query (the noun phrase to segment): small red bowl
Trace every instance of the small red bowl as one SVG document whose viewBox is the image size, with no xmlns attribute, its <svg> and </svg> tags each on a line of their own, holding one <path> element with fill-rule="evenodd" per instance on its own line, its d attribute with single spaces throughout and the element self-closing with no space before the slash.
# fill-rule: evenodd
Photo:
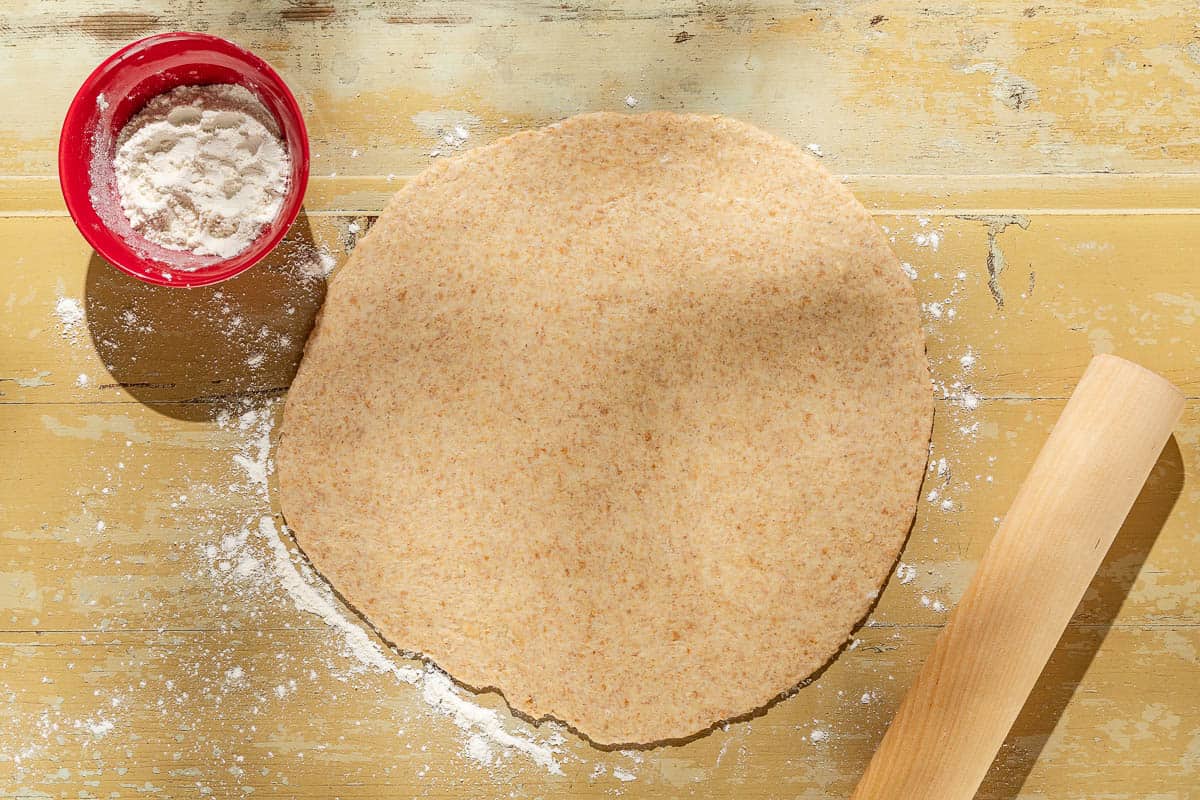
<svg viewBox="0 0 1200 800">
<path fill-rule="evenodd" d="M 146 37 L 114 53 L 93 71 L 73 98 L 62 127 L 58 156 L 60 185 L 69 213 L 82 234 L 95 250 L 118 269 L 148 283 L 167 286 L 201 286 L 216 283 L 243 272 L 265 257 L 282 239 L 300 211 L 307 184 L 310 158 L 306 129 L 299 105 L 283 80 L 263 59 L 224 39 L 199 33 L 175 32 Z M 247 249 L 229 259 L 163 248 L 133 230 L 120 206 L 113 165 L 116 138 L 125 123 L 153 97 L 179 85 L 236 83 L 251 91 L 275 116 L 287 147 L 290 161 L 289 190 L 276 217 Z"/>
</svg>

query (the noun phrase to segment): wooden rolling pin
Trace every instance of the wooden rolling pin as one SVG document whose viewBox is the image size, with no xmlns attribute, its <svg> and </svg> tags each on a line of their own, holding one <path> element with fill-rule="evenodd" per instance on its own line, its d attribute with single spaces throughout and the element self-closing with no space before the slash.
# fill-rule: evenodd
<svg viewBox="0 0 1200 800">
<path fill-rule="evenodd" d="M 1090 363 L 996 533 L 970 585 L 945 626 L 856 789 L 851 800 L 971 800 L 1152 469 L 1182 411 L 1184 398 L 1173 385 L 1142 367 L 1114 356 L 1100 355 Z"/>
</svg>

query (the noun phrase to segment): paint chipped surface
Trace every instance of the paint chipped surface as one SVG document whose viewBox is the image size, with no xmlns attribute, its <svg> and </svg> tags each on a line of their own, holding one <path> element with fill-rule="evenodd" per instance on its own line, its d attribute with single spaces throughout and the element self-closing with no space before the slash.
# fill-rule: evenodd
<svg viewBox="0 0 1200 800">
<path fill-rule="evenodd" d="M 847 795 L 944 617 L 933 606 L 959 597 L 1022 475 L 1094 347 L 1106 346 L 1164 372 L 1196 395 L 1197 191 L 1187 176 L 1200 158 L 1200 142 L 1186 134 L 1200 110 L 1200 48 L 1186 36 L 1195 15 L 1182 4 L 1111 8 L 1054 3 L 992 8 L 751 7 L 648 8 L 642 15 L 607 7 L 474 8 L 432 14 L 306 2 L 286 10 L 252 4 L 210 14 L 213 29 L 239 30 L 242 44 L 266 54 L 300 84 L 314 150 L 314 179 L 307 223 L 332 254 L 343 252 L 340 234 L 357 215 L 371 213 L 463 125 L 466 147 L 589 109 L 621 107 L 627 93 L 648 104 L 733 113 L 799 143 L 821 142 L 841 173 L 882 176 L 868 198 L 901 214 L 880 216 L 924 304 L 941 303 L 942 317 L 925 316 L 935 377 L 979 395 L 973 412 L 948 396 L 939 410 L 931 471 L 904 560 L 918 572 L 911 584 L 889 584 L 869 624 L 820 678 L 764 715 L 679 747 L 632 756 L 596 752 L 564 733 L 561 778 L 522 758 L 478 766 L 484 746 L 426 705 L 413 686 L 373 670 L 352 674 L 336 633 L 275 588 L 250 599 L 238 585 L 253 566 L 223 534 L 270 512 L 254 494 L 227 491 L 247 474 L 232 461 L 243 435 L 184 412 L 229 392 L 278 390 L 288 372 L 271 358 L 252 368 L 241 336 L 257 331 L 255 299 L 295 291 L 251 274 L 223 290 L 242 326 L 224 350 L 172 338 L 176 360 L 126 342 L 92 348 L 96 294 L 170 338 L 169 317 L 149 315 L 146 298 L 111 281 L 63 216 L 53 176 L 62 104 L 24 102 L 31 91 L 65 97 L 62 74 L 87 74 L 102 53 L 141 35 L 137 14 L 64 27 L 62 9 L 32 4 L 9 15 L 0 37 L 27 71 L 0 129 L 0 176 L 34 176 L 9 193 L 1 235 L 11 276 L 0 299 L 0 439 L 23 468 L 0 473 L 0 615 L 0 719 L 0 790 L 20 796 L 351 796 L 363 786 L 404 786 L 433 795 L 543 797 L 572 796 Z M 1178 797 L 1199 782 L 1196 493 L 1185 485 L 1160 534 L 1153 521 L 1182 469 L 1195 475 L 1200 431 L 1192 408 L 1177 431 L 1180 457 L 1157 468 L 1150 492 L 1098 577 L 980 797 Z M 988 223 L 954 213 L 1005 214 L 1028 211 L 1029 229 L 1010 226 L 995 239 L 1004 264 L 988 287 Z M 989 61 L 1036 88 L 1036 101 L 1008 92 L 993 72 L 960 69 Z M 223 356 L 258 379 L 226 387 L 205 365 Z M 411 116 L 446 108 L 479 117 L 423 131 Z M 912 241 L 919 215 L 940 233 L 937 253 Z M 58 298 L 76 299 L 86 314 L 63 334 Z M 270 551 L 252 529 L 244 546 L 263 565 Z M 15 382 L 46 371 L 51 385 L 26 389 Z M 813 728 L 835 736 L 819 748 L 804 739 Z M 496 696 L 471 699 L 509 719 Z M 305 316 L 305 302 L 282 307 L 286 320 Z M 283 332 L 301 347 L 303 324 Z M 612 776 L 615 767 L 638 776 L 628 784 Z"/>
</svg>

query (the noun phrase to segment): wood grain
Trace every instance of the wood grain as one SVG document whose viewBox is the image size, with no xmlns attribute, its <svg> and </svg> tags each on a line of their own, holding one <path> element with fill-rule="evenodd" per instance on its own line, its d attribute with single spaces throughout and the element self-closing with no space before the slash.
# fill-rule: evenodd
<svg viewBox="0 0 1200 800">
<path fill-rule="evenodd" d="M 1200 494 L 1183 476 L 1196 473 L 1200 426 L 1200 274 L 1193 267 L 1200 229 L 1197 117 L 1200 59 L 1191 10 L 1178 4 L 984 3 L 527 3 L 90 2 L 17 2 L 0 23 L 0 278 L 0 717 L 0 797 L 370 797 L 848 797 L 938 632 L 966 585 L 1071 388 L 1094 352 L 1117 352 L 1165 374 L 1192 398 L 1176 436 L 1091 585 L 978 795 L 981 799 L 1185 797 L 1200 780 L 1200 564 L 1195 537 Z M 858 640 L 810 685 L 764 714 L 680 747 L 632 755 L 596 751 L 567 735 L 561 778 L 518 758 L 487 768 L 464 756 L 464 735 L 422 701 L 419 689 L 376 673 L 354 674 L 330 628 L 296 607 L 275 581 L 239 582 L 206 549 L 272 510 L 269 498 L 228 488 L 245 480 L 234 461 L 248 434 L 214 423 L 218 412 L 260 406 L 284 392 L 322 287 L 298 273 L 307 248 L 326 247 L 339 261 L 391 192 L 434 156 L 586 110 L 628 110 L 627 96 L 637 107 L 730 113 L 820 150 L 889 229 L 926 305 L 929 351 L 935 375 L 952 396 L 938 402 L 931 471 L 903 560 L 915 573 L 889 583 Z M 167 29 L 207 30 L 257 50 L 279 68 L 305 104 L 316 158 L 303 221 L 274 261 L 206 294 L 146 290 L 96 260 L 65 216 L 54 176 L 58 126 L 75 87 L 102 58 L 132 38 Z M 53 308 L 60 297 L 79 300 L 89 318 L 65 337 Z M 964 408 L 956 380 L 980 398 L 978 410 Z M 456 124 L 470 132 L 451 148 L 441 138 Z M 265 543 L 251 536 L 248 552 L 265 558 Z"/>
<path fill-rule="evenodd" d="M 21 95 L 39 100 L 12 104 L 0 126 L 0 175 L 54 174 L 55 139 L 65 103 L 91 68 L 122 42 L 160 30 L 195 29 L 233 38 L 275 63 L 306 105 L 315 154 L 314 174 L 414 174 L 440 144 L 439 128 L 466 122 L 474 142 L 587 110 L 622 110 L 628 95 L 638 99 L 638 110 L 725 111 L 799 142 L 821 144 L 836 172 L 882 174 L 940 174 L 1126 172 L 1193 172 L 1200 145 L 1189 133 L 1200 99 L 1192 9 L 1167 2 L 1132 7 L 1051 0 L 1017 8 L 1008 2 L 948 2 L 933 7 L 893 0 L 831 4 L 646 2 L 589 4 L 436 2 L 323 4 L 206 2 L 185 12 L 172 3 L 104 0 L 83 6 L 26 2 L 5 17 L 6 42 L 20 49 Z"/>
</svg>

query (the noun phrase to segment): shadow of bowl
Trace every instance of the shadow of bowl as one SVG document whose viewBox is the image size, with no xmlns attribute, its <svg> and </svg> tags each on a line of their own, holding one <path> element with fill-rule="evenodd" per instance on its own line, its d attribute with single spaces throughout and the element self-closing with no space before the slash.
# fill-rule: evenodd
<svg viewBox="0 0 1200 800">
<path fill-rule="evenodd" d="M 120 272 L 94 251 L 87 271 L 85 300 L 88 329 L 99 355 L 116 383 L 140 401 L 166 415 L 187 421 L 212 418 L 212 404 L 249 396 L 279 394 L 289 386 L 299 364 L 304 345 L 325 295 L 325 263 L 329 258 L 314 244 L 307 215 L 302 212 L 286 237 L 265 260 L 246 272 L 221 284 L 192 288 L 164 287 L 146 284 Z"/>
</svg>

